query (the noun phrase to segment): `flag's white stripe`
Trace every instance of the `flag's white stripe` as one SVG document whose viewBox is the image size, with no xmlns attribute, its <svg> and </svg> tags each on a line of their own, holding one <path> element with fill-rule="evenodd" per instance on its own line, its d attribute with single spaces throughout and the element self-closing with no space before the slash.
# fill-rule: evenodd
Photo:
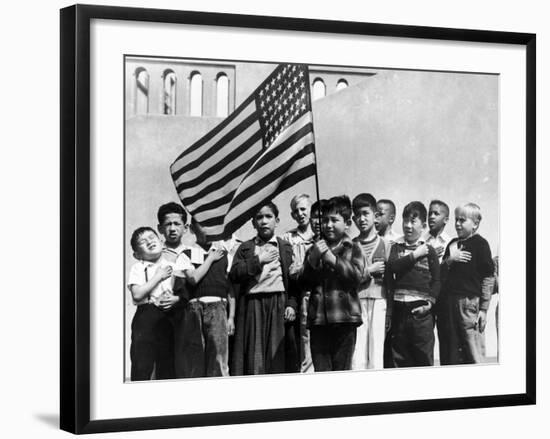
<svg viewBox="0 0 550 439">
<path fill-rule="evenodd" d="M 180 198 L 183 199 L 194 196 L 199 192 L 208 186 L 216 182 L 225 180 L 229 174 L 242 164 L 251 159 L 256 155 L 262 151 L 262 141 L 259 140 L 250 147 L 247 151 L 236 158 L 214 174 L 210 175 L 195 186 L 184 189 L 179 192 Z M 227 181 L 224 186 L 223 186 L 211 194 L 217 194 L 218 199 L 221 193 L 227 194 L 230 190 L 234 190 L 238 185 L 249 168 L 239 172 L 239 175 L 234 177 L 231 181 Z M 197 202 L 201 204 L 205 204 L 207 199 L 203 197 L 201 202 L 200 198 Z M 209 200 L 216 199 L 209 195 L 208 195 Z M 230 185 L 231 189 L 226 188 Z M 192 209 L 191 204 L 188 208 Z"/>
<path fill-rule="evenodd" d="M 224 228 L 223 224 L 221 225 L 213 226 L 209 227 L 205 227 L 203 226 L 202 228 L 206 236 L 215 236 L 220 234 L 223 232 Z"/>
<path fill-rule="evenodd" d="M 225 217 L 224 222 L 225 225 L 229 223 L 236 218 L 240 216 L 245 212 L 253 205 L 260 202 L 267 197 L 274 193 L 281 182 L 284 179 L 289 175 L 316 162 L 313 152 L 296 161 L 289 167 L 288 171 L 246 199 L 238 205 L 232 208 Z"/>
<path fill-rule="evenodd" d="M 250 170 L 255 166 L 257 162 L 261 160 L 264 155 L 269 151 L 273 149 L 285 141 L 291 136 L 308 124 L 312 122 L 312 115 L 309 111 L 292 123 L 289 127 L 285 128 L 272 144 L 266 150 L 251 167 Z"/>
<path fill-rule="evenodd" d="M 255 112 L 255 100 L 252 100 L 242 111 L 239 115 L 210 140 L 196 150 L 179 158 L 173 165 L 172 170 L 173 174 L 177 172 L 188 163 L 198 159 L 224 136 L 235 127 Z M 226 145 L 221 150 L 226 151 Z"/>
<path fill-rule="evenodd" d="M 211 176 L 203 182 L 193 188 L 185 189 L 179 193 L 180 199 L 193 196 L 208 185 L 223 178 L 238 166 L 250 158 L 255 154 L 260 151 L 262 141 L 260 139 L 257 144 L 252 147 L 237 160 L 231 163 L 231 167 L 225 167 L 217 173 Z M 221 198 L 237 188 L 243 177 L 242 173 L 240 176 L 233 179 L 220 189 L 186 206 L 191 212 L 199 206 Z M 283 132 L 277 139 L 258 159 L 254 164 L 263 157 L 264 154 L 271 150 L 294 134 L 304 126 L 311 122 L 311 113 L 308 112 L 296 121 Z M 182 177 L 177 181 L 181 181 Z"/>
<path fill-rule="evenodd" d="M 247 141 L 260 130 L 259 121 L 255 119 L 253 123 L 237 136 L 230 141 L 217 152 L 204 160 L 196 167 L 185 172 L 176 180 L 176 185 L 177 185 L 183 182 L 189 181 L 201 176 L 213 166 L 223 161 L 231 153 Z M 245 153 L 251 156 L 255 153 L 249 149 Z M 223 168 L 217 174 L 229 172 Z M 257 148 L 250 148 L 253 149 L 257 152 Z M 238 160 L 236 160 L 237 164 L 240 164 Z"/>
<path fill-rule="evenodd" d="M 293 156 L 306 146 L 313 142 L 313 134 L 310 132 L 274 159 L 256 170 L 239 184 L 237 191 L 232 198 L 234 198 L 244 190 L 253 185 L 284 163 L 290 162 Z M 215 208 L 194 215 L 199 222 L 206 219 L 224 215 L 227 211 L 231 202 L 231 200 Z M 205 198 L 200 200 L 191 207 L 185 206 L 192 212 L 197 205 L 205 204 L 221 197 L 212 197 L 208 196 L 208 202 Z M 237 188 L 232 181 L 232 189 Z M 225 195 L 230 192 L 225 192 Z"/>
<path fill-rule="evenodd" d="M 306 146 L 314 141 L 313 133 L 309 132 L 290 147 L 285 150 L 274 159 L 267 162 L 247 176 L 241 183 L 238 188 L 234 198 L 236 197 L 248 187 L 252 186 L 255 184 L 266 175 L 270 173 L 275 168 L 277 168 L 284 163 L 290 162 L 293 156 Z"/>
</svg>

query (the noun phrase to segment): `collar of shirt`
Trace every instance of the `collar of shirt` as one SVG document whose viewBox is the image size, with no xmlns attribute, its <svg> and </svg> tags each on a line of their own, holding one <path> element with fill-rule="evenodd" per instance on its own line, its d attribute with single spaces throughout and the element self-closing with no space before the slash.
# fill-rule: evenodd
<svg viewBox="0 0 550 439">
<path fill-rule="evenodd" d="M 408 247 L 416 247 L 425 243 L 426 243 L 426 241 L 423 236 L 421 236 L 413 243 L 407 243 L 404 236 L 400 236 L 395 242 L 399 244 L 402 244 Z"/>
<path fill-rule="evenodd" d="M 305 232 L 301 232 L 298 228 L 295 228 L 289 231 L 290 234 L 293 234 L 301 238 L 303 241 L 308 242 L 313 241 L 314 235 L 313 231 L 309 225 Z"/>
<path fill-rule="evenodd" d="M 262 246 L 269 243 L 275 245 L 277 248 L 278 246 L 278 241 L 276 236 L 274 235 L 272 238 L 267 241 L 262 240 L 260 237 L 256 236 L 254 239 L 254 241 L 257 246 Z"/>
<path fill-rule="evenodd" d="M 181 254 L 184 251 L 190 248 L 190 247 L 182 243 L 176 248 L 167 247 L 165 244 L 163 247 L 163 251 L 170 253 L 171 253 L 177 256 Z"/>
<path fill-rule="evenodd" d="M 448 243 L 451 239 L 449 235 L 444 231 L 441 232 L 441 233 L 434 237 L 434 236 L 430 234 L 429 230 L 427 231 L 426 231 L 422 238 L 423 238 L 426 243 L 428 243 L 433 240 L 434 241 L 438 241 L 444 243 Z"/>
</svg>

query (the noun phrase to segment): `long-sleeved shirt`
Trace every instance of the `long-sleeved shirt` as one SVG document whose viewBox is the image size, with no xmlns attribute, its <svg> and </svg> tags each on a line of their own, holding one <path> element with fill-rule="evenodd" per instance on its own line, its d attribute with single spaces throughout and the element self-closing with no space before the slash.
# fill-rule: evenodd
<svg viewBox="0 0 550 439">
<path fill-rule="evenodd" d="M 404 291 L 419 298 L 425 299 L 435 303 L 440 291 L 440 269 L 439 262 L 436 251 L 430 246 L 428 246 L 428 254 L 418 259 L 413 256 L 413 251 L 425 242 L 420 240 L 413 244 L 408 244 L 404 242 L 395 243 L 391 248 L 388 264 L 388 268 L 392 277 L 392 282 L 394 294 L 394 300 L 398 300 Z"/>
</svg>

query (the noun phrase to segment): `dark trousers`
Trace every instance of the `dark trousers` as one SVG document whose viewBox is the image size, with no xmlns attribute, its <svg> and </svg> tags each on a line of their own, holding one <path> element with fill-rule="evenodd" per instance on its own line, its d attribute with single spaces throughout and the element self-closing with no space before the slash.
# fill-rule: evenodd
<svg viewBox="0 0 550 439">
<path fill-rule="evenodd" d="M 479 331 L 477 320 L 479 315 L 479 297 L 471 297 L 453 294 L 448 296 L 438 309 L 438 329 L 440 348 L 440 359 L 442 365 L 465 364 L 482 363 L 481 335 Z"/>
<path fill-rule="evenodd" d="M 342 324 L 340 325 L 322 325 L 310 327 L 310 343 L 312 359 L 315 371 L 327 371 L 350 370 L 356 341 L 356 326 L 349 324 Z"/>
<path fill-rule="evenodd" d="M 174 364 L 174 331 L 169 315 L 152 304 L 145 304 L 137 307 L 131 326 L 132 333 L 130 350 L 131 366 L 131 381 L 137 381 L 150 380 L 154 370 L 156 379 L 170 379 L 175 377 Z"/>
<path fill-rule="evenodd" d="M 183 320 L 182 331 L 182 351 L 183 377 L 201 377 L 228 376 L 228 334 L 226 301 L 221 301 L 210 303 L 203 303 L 199 301 L 188 302 Z"/>
<path fill-rule="evenodd" d="M 414 315 L 410 311 L 426 302 L 421 301 L 417 302 L 406 302 L 394 301 L 393 308 L 391 335 L 391 352 L 394 367 L 432 366 L 434 362 L 434 354 L 433 356 L 435 338 L 434 333 L 434 321 L 431 311 L 419 317 Z"/>
</svg>

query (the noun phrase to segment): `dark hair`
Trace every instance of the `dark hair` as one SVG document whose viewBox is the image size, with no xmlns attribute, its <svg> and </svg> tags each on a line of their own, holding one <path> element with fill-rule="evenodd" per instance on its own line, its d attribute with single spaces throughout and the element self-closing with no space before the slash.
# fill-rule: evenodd
<svg viewBox="0 0 550 439">
<path fill-rule="evenodd" d="M 166 215 L 174 213 L 181 215 L 183 223 L 187 223 L 187 214 L 184 208 L 179 204 L 174 202 L 170 202 L 161 206 L 158 210 L 157 215 L 158 223 L 162 225 Z"/>
<path fill-rule="evenodd" d="M 327 211 L 328 200 L 322 199 L 317 201 L 311 205 L 311 213 L 312 215 L 315 211 L 316 212 L 320 215 L 318 216 L 323 216 L 323 212 Z"/>
<path fill-rule="evenodd" d="M 312 204 L 311 209 L 311 214 L 313 214 L 313 212 L 318 212 L 319 216 L 322 216 L 323 212 L 326 211 L 327 206 L 328 204 L 328 200 L 324 199 L 320 199 Z"/>
<path fill-rule="evenodd" d="M 391 212 L 395 217 L 396 213 L 396 207 L 393 201 L 388 199 L 379 199 L 377 203 L 377 204 L 381 204 L 380 203 L 389 205 L 391 209 Z"/>
<path fill-rule="evenodd" d="M 322 214 L 326 214 L 335 213 L 341 215 L 344 220 L 347 221 L 351 218 L 351 202 L 348 196 L 344 195 L 336 196 L 329 199 L 327 204 L 326 209 Z"/>
<path fill-rule="evenodd" d="M 352 205 L 352 209 L 355 214 L 359 209 L 366 207 L 372 208 L 370 209 L 376 212 L 376 200 L 372 194 L 368 193 L 361 193 L 356 196 L 353 200 Z"/>
<path fill-rule="evenodd" d="M 132 234 L 130 242 L 132 250 L 136 253 L 139 239 L 145 232 L 149 231 L 153 232 L 158 238 L 158 235 L 156 231 L 150 227 L 148 226 L 144 226 L 136 229 Z"/>
<path fill-rule="evenodd" d="M 418 218 L 424 223 L 426 222 L 427 212 L 426 208 L 422 202 L 418 201 L 414 201 L 407 204 L 403 210 L 402 218 L 410 218 L 408 217 Z"/>
<path fill-rule="evenodd" d="M 432 205 L 437 205 L 443 208 L 446 212 L 446 216 L 448 217 L 450 213 L 449 206 L 444 202 L 440 200 L 436 199 L 430 202 L 430 209 Z"/>
<path fill-rule="evenodd" d="M 260 205 L 259 205 L 255 211 L 254 216 L 255 217 L 260 210 L 265 207 L 267 207 L 270 209 L 271 209 L 277 219 L 279 216 L 279 210 L 277 206 L 271 201 L 263 203 Z"/>
</svg>

